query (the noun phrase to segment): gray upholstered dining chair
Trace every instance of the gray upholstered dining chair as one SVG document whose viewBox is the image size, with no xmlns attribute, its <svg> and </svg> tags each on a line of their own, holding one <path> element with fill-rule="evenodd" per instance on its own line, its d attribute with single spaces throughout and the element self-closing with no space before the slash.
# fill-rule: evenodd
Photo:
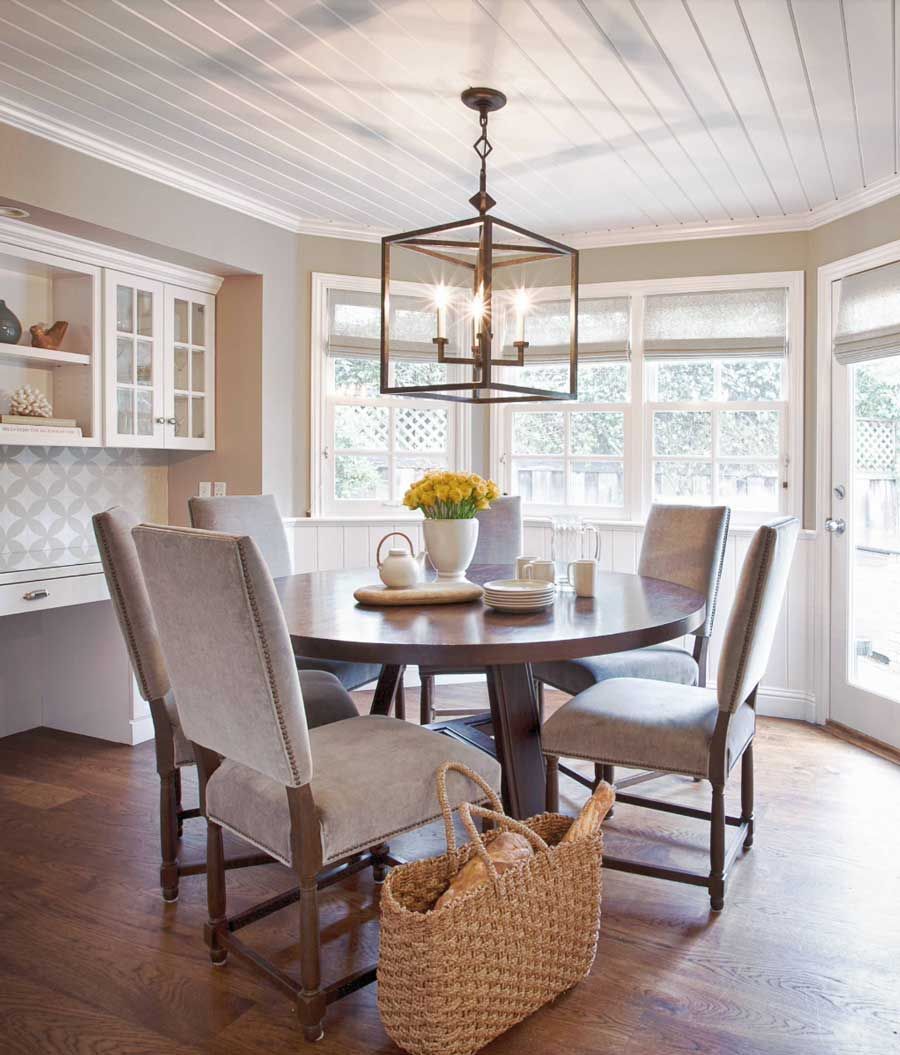
<svg viewBox="0 0 900 1055">
<path fill-rule="evenodd" d="M 511 565 L 522 552 L 523 540 L 523 524 L 520 496 L 505 496 L 494 499 L 489 509 L 476 514 L 479 524 L 479 534 L 472 565 Z M 432 666 L 426 667 L 420 666 L 420 724 L 429 725 L 437 715 L 453 715 L 459 717 L 471 712 L 461 709 L 437 710 L 434 705 L 434 681 L 437 674 L 477 674 L 482 672 L 481 668 L 458 669 L 444 669 Z"/>
<path fill-rule="evenodd" d="M 288 630 L 270 572 L 256 543 L 248 536 L 141 525 L 133 532 L 185 732 L 192 744 L 200 772 L 201 802 L 208 824 L 208 922 L 205 934 L 213 964 L 223 964 L 230 949 L 248 959 L 294 997 L 307 1040 L 320 1039 L 326 1004 L 376 979 L 374 968 L 322 987 L 317 889 L 370 866 L 379 880 L 392 859 L 386 840 L 438 819 L 441 812 L 435 787 L 436 770 L 446 761 L 461 762 L 477 772 L 496 789 L 501 771 L 495 760 L 477 749 L 394 718 L 368 715 L 309 730 Z M 299 889 L 227 917 L 222 828 L 239 834 L 297 873 Z M 300 983 L 237 939 L 236 930 L 298 900 L 300 904 Z M 455 808 L 472 794 L 472 787 L 459 773 L 451 773 L 447 791 Z"/>
<path fill-rule="evenodd" d="M 579 693 L 548 719 L 542 728 L 542 747 L 547 763 L 547 809 L 558 809 L 558 761 L 560 756 L 594 762 L 595 766 L 620 765 L 710 779 L 713 788 L 710 812 L 639 796 L 617 793 L 617 801 L 710 821 L 710 870 L 707 874 L 603 856 L 605 867 L 708 887 L 712 909 L 723 909 L 727 873 L 742 843 L 747 850 L 753 843 L 753 742 L 756 722 L 755 703 L 758 686 L 767 667 L 799 530 L 797 518 L 784 518 L 758 528 L 748 549 L 727 626 L 714 688 L 628 677 L 605 680 Z M 741 764 L 741 816 L 726 816 L 724 795 L 727 778 L 739 760 Z M 729 852 L 725 846 L 726 825 L 735 825 L 740 830 Z"/>
<path fill-rule="evenodd" d="M 292 563 L 282 518 L 273 495 L 248 495 L 189 499 L 189 510 L 192 526 L 200 529 L 250 535 L 256 541 L 273 577 L 278 578 L 292 574 Z M 378 679 L 381 669 L 379 665 L 297 656 L 296 663 L 299 670 L 322 670 L 334 674 L 348 690 L 356 690 Z M 394 712 L 401 718 L 404 712 L 402 683 L 398 686 Z"/>
<path fill-rule="evenodd" d="M 688 650 L 679 643 L 668 643 L 602 656 L 537 664 L 532 669 L 539 686 L 546 685 L 574 695 L 603 680 L 622 677 L 647 678 L 683 684 L 704 686 L 706 682 L 708 645 L 713 628 L 730 518 L 730 508 L 656 504 L 651 508 L 645 528 L 637 570 L 640 575 L 677 583 L 702 593 L 706 598 L 706 620 L 695 633 L 693 650 Z"/>
<path fill-rule="evenodd" d="M 179 858 L 179 840 L 184 820 L 200 816 L 199 808 L 183 808 L 181 789 L 181 769 L 195 765 L 193 752 L 183 733 L 143 575 L 132 535 L 138 519 L 119 506 L 93 516 L 93 526 L 111 598 L 141 696 L 148 703 L 154 728 L 156 767 L 160 782 L 159 816 L 161 851 L 160 882 L 163 900 L 177 901 L 180 876 L 205 873 L 205 861 L 184 864 Z M 353 701 L 334 676 L 325 672 L 312 671 L 301 674 L 307 718 L 311 727 L 358 714 Z M 229 859 L 228 868 L 269 862 L 268 855 L 252 854 Z"/>
</svg>

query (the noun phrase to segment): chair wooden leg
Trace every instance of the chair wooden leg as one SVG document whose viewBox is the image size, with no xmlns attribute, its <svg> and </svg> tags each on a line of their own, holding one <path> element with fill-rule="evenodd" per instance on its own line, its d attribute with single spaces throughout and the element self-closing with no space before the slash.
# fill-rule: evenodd
<svg viewBox="0 0 900 1055">
<path fill-rule="evenodd" d="M 297 997 L 297 1011 L 305 1039 L 313 1043 L 323 1038 L 324 1032 L 323 1025 L 326 1007 L 326 997 L 321 987 L 320 952 L 320 932 L 316 876 L 301 876 L 300 888 L 301 991 Z"/>
<path fill-rule="evenodd" d="M 550 812 L 557 812 L 559 808 L 559 760 L 557 756 L 545 756 L 546 770 L 546 810 Z"/>
<path fill-rule="evenodd" d="M 433 720 L 434 716 L 433 712 L 434 700 L 434 677 L 431 675 L 420 674 L 420 724 L 423 726 L 430 724 Z"/>
<path fill-rule="evenodd" d="M 724 906 L 725 884 L 725 784 L 714 784 L 712 790 L 710 845 L 710 865 L 709 888 L 711 906 L 714 911 L 720 911 Z"/>
<path fill-rule="evenodd" d="M 208 923 L 206 929 L 206 938 L 212 963 L 217 966 L 225 965 L 227 958 L 227 949 L 220 944 L 218 937 L 218 929 L 226 924 L 226 887 L 222 828 L 218 825 L 207 819 L 207 883 Z"/>
<path fill-rule="evenodd" d="M 544 721 L 545 700 L 544 685 L 542 681 L 535 679 L 535 688 L 540 724 L 543 725 Z"/>
<path fill-rule="evenodd" d="M 405 700 L 405 692 L 402 677 L 397 686 L 394 701 L 394 717 L 401 720 L 405 720 L 406 715 Z"/>
<path fill-rule="evenodd" d="M 160 882 L 163 900 L 167 902 L 177 901 L 179 892 L 178 849 L 177 786 L 176 782 L 177 770 L 172 770 L 160 776 L 160 830 L 161 852 Z"/>
<path fill-rule="evenodd" d="M 371 848 L 372 862 L 372 870 L 374 882 L 379 885 L 383 883 L 386 877 L 389 864 L 387 859 L 389 854 L 389 845 L 385 842 Z"/>
<path fill-rule="evenodd" d="M 743 845 L 744 849 L 748 850 L 752 847 L 754 839 L 754 778 L 753 755 L 753 743 L 746 748 L 741 761 L 741 820 L 748 825 Z"/>
<path fill-rule="evenodd" d="M 183 808 L 182 801 L 182 776 L 180 767 L 176 767 L 175 772 L 175 791 L 176 799 L 177 835 L 180 840 L 183 834 L 183 820 L 179 815 Z"/>
</svg>

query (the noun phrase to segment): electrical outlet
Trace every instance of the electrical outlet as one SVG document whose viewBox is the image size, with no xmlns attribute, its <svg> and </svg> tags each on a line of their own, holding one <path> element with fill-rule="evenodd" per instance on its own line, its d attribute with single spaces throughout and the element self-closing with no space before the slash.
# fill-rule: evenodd
<svg viewBox="0 0 900 1055">
<path fill-rule="evenodd" d="M 226 482 L 215 482 L 213 486 L 213 494 L 217 497 L 225 496 L 227 493 L 227 486 Z"/>
<path fill-rule="evenodd" d="M 212 486 L 210 482 L 200 482 L 198 486 L 198 496 L 201 498 L 206 498 L 211 497 L 212 491 Z"/>
</svg>

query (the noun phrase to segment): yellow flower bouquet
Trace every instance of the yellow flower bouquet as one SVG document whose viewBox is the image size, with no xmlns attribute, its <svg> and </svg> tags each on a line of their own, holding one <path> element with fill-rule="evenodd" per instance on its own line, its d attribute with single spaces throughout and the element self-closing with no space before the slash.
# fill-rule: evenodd
<svg viewBox="0 0 900 1055">
<path fill-rule="evenodd" d="M 499 488 L 493 481 L 484 479 L 477 474 L 457 473 L 440 470 L 430 470 L 422 478 L 411 485 L 404 495 L 403 504 L 411 510 L 421 509 L 426 519 L 472 519 L 478 511 L 488 509 L 491 502 L 499 496 Z"/>
</svg>

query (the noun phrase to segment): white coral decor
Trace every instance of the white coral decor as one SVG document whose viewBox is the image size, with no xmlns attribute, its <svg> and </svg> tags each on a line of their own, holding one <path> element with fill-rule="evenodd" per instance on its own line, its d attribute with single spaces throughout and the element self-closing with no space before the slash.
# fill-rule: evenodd
<svg viewBox="0 0 900 1055">
<path fill-rule="evenodd" d="M 30 385 L 24 385 L 13 392 L 10 399 L 10 415 L 48 418 L 52 416 L 52 406 L 48 399 L 41 391 Z"/>
</svg>

